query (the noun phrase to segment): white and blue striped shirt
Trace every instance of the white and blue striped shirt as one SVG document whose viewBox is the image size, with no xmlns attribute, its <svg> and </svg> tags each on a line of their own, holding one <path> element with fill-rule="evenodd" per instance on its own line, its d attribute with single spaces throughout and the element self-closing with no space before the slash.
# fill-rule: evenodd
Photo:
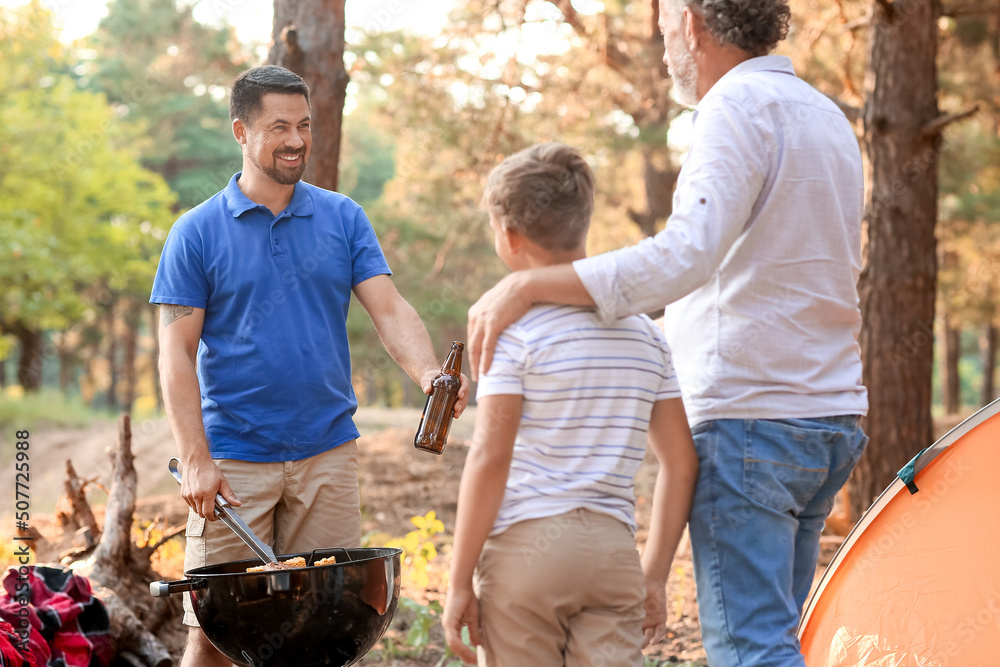
<svg viewBox="0 0 1000 667">
<path fill-rule="evenodd" d="M 479 379 L 477 398 L 492 395 L 522 395 L 523 406 L 504 498 L 491 536 L 523 520 L 555 516 L 581 507 L 614 516 L 636 531 L 634 479 L 644 455 L 650 416 L 654 402 L 680 396 L 669 349 L 661 331 L 646 315 L 629 317 L 603 325 L 593 310 L 567 306 L 542 305 L 534 307 L 499 337 L 491 369 Z"/>
</svg>

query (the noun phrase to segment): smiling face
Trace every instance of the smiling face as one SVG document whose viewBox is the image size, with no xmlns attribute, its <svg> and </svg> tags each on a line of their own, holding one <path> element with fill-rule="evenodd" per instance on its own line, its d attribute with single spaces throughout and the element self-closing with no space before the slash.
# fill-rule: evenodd
<svg viewBox="0 0 1000 667">
<path fill-rule="evenodd" d="M 243 125 L 242 141 L 244 155 L 253 167 L 268 178 L 281 185 L 293 185 L 301 179 L 310 154 L 311 144 L 310 107 L 304 96 L 267 93 L 261 99 L 261 109 L 249 126 Z M 237 132 L 238 140 L 241 133 Z"/>
</svg>

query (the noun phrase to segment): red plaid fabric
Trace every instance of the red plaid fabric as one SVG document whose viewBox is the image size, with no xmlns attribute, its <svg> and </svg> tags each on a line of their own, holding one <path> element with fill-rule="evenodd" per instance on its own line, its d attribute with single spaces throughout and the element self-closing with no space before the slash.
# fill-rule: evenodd
<svg viewBox="0 0 1000 667">
<path fill-rule="evenodd" d="M 24 663 L 35 667 L 107 667 L 112 657 L 112 641 L 110 636 L 108 615 L 101 602 L 93 596 L 89 580 L 65 568 L 46 566 L 28 566 L 28 605 L 21 605 L 24 581 L 15 567 L 9 567 L 3 581 L 4 592 L 0 596 L 0 619 L 12 625 L 16 632 L 23 632 L 26 618 L 30 631 L 28 646 L 34 662 Z M 22 637 L 15 635 L 17 642 L 23 641 Z M 11 663 L 21 667 L 22 663 Z"/>
<path fill-rule="evenodd" d="M 29 651 L 23 652 L 18 648 L 20 644 L 20 638 L 16 633 L 14 627 L 7 623 L 0 620 L 0 667 L 37 667 L 37 663 L 33 654 Z"/>
</svg>

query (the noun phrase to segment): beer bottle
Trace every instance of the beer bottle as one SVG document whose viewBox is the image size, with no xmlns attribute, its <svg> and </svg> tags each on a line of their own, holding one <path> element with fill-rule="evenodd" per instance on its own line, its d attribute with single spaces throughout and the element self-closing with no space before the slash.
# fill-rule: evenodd
<svg viewBox="0 0 1000 667">
<path fill-rule="evenodd" d="M 439 375 L 434 379 L 431 393 L 428 397 L 414 441 L 415 448 L 441 455 L 445 446 L 453 418 L 454 408 L 461 385 L 461 369 L 464 344 L 454 340 L 452 347 Z"/>
</svg>

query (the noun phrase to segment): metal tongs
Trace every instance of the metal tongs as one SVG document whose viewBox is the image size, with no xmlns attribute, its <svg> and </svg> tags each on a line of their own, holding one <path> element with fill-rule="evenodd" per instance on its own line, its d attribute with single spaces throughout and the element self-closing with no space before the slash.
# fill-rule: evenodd
<svg viewBox="0 0 1000 667">
<path fill-rule="evenodd" d="M 215 509 L 217 517 L 231 529 L 244 541 L 265 564 L 272 563 L 277 564 L 276 558 L 273 549 L 267 544 L 258 538 L 230 504 L 221 494 L 216 494 Z M 179 460 L 175 457 L 168 462 L 168 470 L 178 483 L 182 483 L 182 477 L 178 468 Z"/>
</svg>

